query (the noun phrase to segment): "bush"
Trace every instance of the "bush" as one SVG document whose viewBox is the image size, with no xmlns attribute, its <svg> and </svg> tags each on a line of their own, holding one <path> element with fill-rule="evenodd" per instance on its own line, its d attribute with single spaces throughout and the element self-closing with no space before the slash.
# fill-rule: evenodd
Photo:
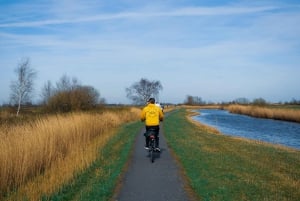
<svg viewBox="0 0 300 201">
<path fill-rule="evenodd" d="M 267 105 L 267 101 L 262 98 L 258 98 L 253 100 L 253 105 L 259 106 L 263 106 Z"/>
<path fill-rule="evenodd" d="M 90 86 L 77 86 L 77 87 L 67 90 L 55 92 L 54 95 L 49 98 L 48 103 L 46 106 L 47 109 L 51 111 L 62 112 L 66 112 L 82 110 L 88 110 L 93 108 L 98 104 L 99 98 L 99 94 L 96 89 Z"/>
</svg>

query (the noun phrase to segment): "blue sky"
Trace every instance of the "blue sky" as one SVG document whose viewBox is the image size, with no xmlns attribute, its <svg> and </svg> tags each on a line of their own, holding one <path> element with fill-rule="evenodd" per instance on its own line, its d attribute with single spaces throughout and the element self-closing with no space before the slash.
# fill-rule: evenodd
<svg viewBox="0 0 300 201">
<path fill-rule="evenodd" d="M 36 69 L 38 74 L 35 84 L 34 100 L 38 100 L 42 86 L 49 80 L 54 84 L 64 75 L 78 78 L 83 85 L 90 85 L 96 88 L 108 103 L 131 103 L 126 97 L 125 88 L 143 78 L 160 81 L 164 88 L 159 97 L 161 102 L 182 103 L 187 95 L 198 96 L 207 101 L 230 101 L 241 97 L 250 99 L 261 98 L 271 102 L 289 101 L 294 98 L 300 100 L 300 1 L 282 0 L 233 1 L 227 0 L 204 1 L 198 0 L 116 0 L 112 1 L 98 0 L 34 0 L 28 1 L 0 0 L 0 104 L 9 102 L 10 84 L 16 77 L 14 70 L 22 58 L 30 58 L 32 68 Z"/>
</svg>

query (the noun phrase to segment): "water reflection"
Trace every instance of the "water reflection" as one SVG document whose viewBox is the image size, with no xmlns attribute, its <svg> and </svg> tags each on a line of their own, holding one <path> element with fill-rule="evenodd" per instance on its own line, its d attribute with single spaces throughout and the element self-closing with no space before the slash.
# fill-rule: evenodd
<svg viewBox="0 0 300 201">
<path fill-rule="evenodd" d="M 300 149 L 300 124 L 291 122 L 282 121 L 266 119 L 255 118 L 244 115 L 232 114 L 224 110 L 220 110 L 204 109 L 200 111 L 201 115 L 192 117 L 196 120 L 208 125 L 215 127 L 224 134 L 228 135 L 244 137 L 246 138 L 264 141 L 276 144 L 279 144 L 295 148 Z"/>
</svg>

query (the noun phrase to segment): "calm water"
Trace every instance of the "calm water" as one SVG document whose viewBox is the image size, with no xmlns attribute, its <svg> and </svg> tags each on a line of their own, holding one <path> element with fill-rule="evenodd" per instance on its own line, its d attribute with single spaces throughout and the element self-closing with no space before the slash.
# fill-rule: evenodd
<svg viewBox="0 0 300 201">
<path fill-rule="evenodd" d="M 238 136 L 246 138 L 264 141 L 276 144 L 280 144 L 286 146 L 295 148 L 300 150 L 300 124 L 298 123 L 266 119 L 255 118 L 243 115 L 232 114 L 227 111 L 223 110 L 215 110 L 208 109 L 204 110 L 200 110 L 200 115 L 192 117 L 196 120 L 204 124 L 212 126 L 216 128 L 221 132 L 226 135 Z"/>
</svg>

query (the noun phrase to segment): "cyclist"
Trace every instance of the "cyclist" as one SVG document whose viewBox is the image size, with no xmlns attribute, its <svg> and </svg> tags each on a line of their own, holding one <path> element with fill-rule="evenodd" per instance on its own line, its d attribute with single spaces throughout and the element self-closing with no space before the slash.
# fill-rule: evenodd
<svg viewBox="0 0 300 201">
<path fill-rule="evenodd" d="M 142 112 L 141 113 L 141 120 L 144 121 L 145 121 L 146 132 L 146 134 L 149 129 L 153 129 L 157 132 L 155 132 L 156 144 L 156 150 L 159 151 L 160 151 L 159 144 L 159 125 L 160 121 L 163 121 L 164 116 L 162 111 L 161 108 L 155 105 L 155 100 L 154 98 L 150 98 L 147 103 L 147 106 L 143 108 Z M 145 136 L 146 140 L 145 149 L 149 149 L 149 137 Z"/>
</svg>

